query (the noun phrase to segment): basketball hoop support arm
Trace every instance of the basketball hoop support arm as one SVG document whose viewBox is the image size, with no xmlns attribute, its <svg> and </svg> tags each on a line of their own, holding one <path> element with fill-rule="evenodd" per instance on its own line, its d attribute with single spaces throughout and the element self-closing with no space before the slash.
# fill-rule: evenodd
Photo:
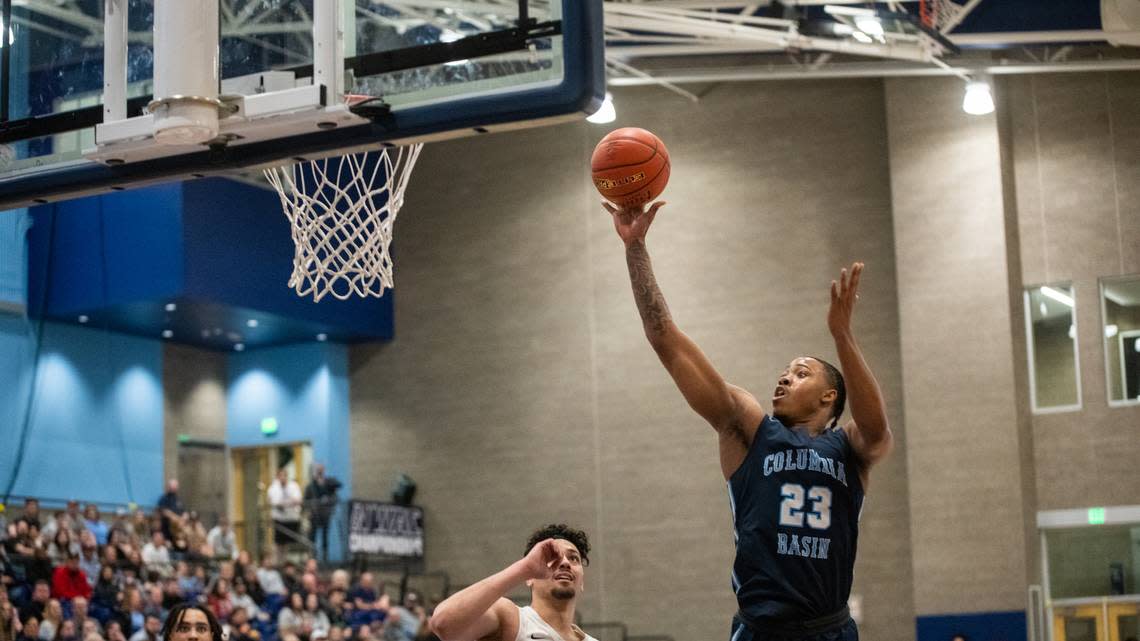
<svg viewBox="0 0 1140 641">
<path fill-rule="evenodd" d="M 126 87 L 127 83 L 127 41 L 128 31 L 127 0 L 104 0 L 104 80 L 103 103 L 103 122 L 110 122 L 127 119 Z"/>
<path fill-rule="evenodd" d="M 338 103 L 344 93 L 343 53 L 344 49 L 343 30 L 341 22 L 340 0 L 323 0 L 314 3 L 313 28 L 313 39 L 314 49 L 313 84 L 324 86 L 326 90 L 325 105 Z"/>
</svg>

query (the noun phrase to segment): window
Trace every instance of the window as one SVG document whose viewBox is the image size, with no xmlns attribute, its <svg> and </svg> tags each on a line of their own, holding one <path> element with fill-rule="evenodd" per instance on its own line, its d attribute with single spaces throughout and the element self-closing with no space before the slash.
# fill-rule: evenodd
<svg viewBox="0 0 1140 641">
<path fill-rule="evenodd" d="M 1106 365 L 1106 377 L 1109 404 L 1113 406 L 1140 404 L 1140 276 L 1129 276 L 1101 280 L 1101 297 Z"/>
<path fill-rule="evenodd" d="M 1031 397 L 1033 412 L 1040 413 L 1075 410 L 1081 407 L 1077 345 L 1077 331 L 1074 311 L 1075 299 L 1074 288 L 1069 284 L 1052 284 L 1028 288 L 1024 293 Z"/>
</svg>

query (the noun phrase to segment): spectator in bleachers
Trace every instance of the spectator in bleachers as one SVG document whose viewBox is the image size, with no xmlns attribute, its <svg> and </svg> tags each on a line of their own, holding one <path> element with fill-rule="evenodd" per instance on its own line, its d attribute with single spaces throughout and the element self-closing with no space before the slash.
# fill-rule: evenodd
<svg viewBox="0 0 1140 641">
<path fill-rule="evenodd" d="M 169 577 L 162 580 L 163 600 L 163 609 L 168 611 L 181 602 L 189 600 L 184 594 L 180 587 L 177 579 L 173 577 Z"/>
<path fill-rule="evenodd" d="M 175 534 L 183 528 L 186 508 L 178 494 L 179 488 L 178 479 L 172 478 L 167 482 L 166 491 L 160 498 L 157 505 L 162 532 L 166 540 L 173 540 Z"/>
<path fill-rule="evenodd" d="M 277 620 L 278 633 L 282 638 L 290 634 L 295 635 L 302 639 L 308 638 L 308 631 L 303 629 L 304 600 L 301 594 L 297 592 L 293 592 L 279 612 Z"/>
<path fill-rule="evenodd" d="M 345 607 L 346 595 L 346 591 L 334 588 L 329 591 L 325 608 L 332 627 L 343 626 L 348 625 L 348 612 Z"/>
<path fill-rule="evenodd" d="M 102 639 L 101 629 L 99 623 L 94 619 L 88 618 L 81 623 L 76 620 L 75 625 L 79 632 L 79 637 L 85 641 L 91 641 L 94 639 Z"/>
<path fill-rule="evenodd" d="M 68 518 L 68 523 L 72 531 L 73 539 L 77 537 L 80 532 L 84 529 L 83 515 L 80 509 L 79 500 L 72 499 L 67 502 L 66 511 Z"/>
<path fill-rule="evenodd" d="M 129 641 L 159 641 L 159 635 L 163 627 L 162 620 L 156 616 L 148 615 L 144 619 L 144 624 L 130 637 Z"/>
<path fill-rule="evenodd" d="M 67 527 L 57 527 L 48 550 L 48 556 L 53 565 L 59 566 L 64 564 L 69 556 L 74 555 L 78 556 L 80 549 L 79 543 L 72 538 L 73 536 L 71 530 Z"/>
<path fill-rule="evenodd" d="M 71 606 L 71 617 L 75 622 L 78 630 L 84 638 L 87 636 L 85 627 L 89 622 L 94 624 L 96 633 L 102 636 L 102 627 L 100 623 L 90 616 L 88 599 L 77 595 L 72 601 Z"/>
<path fill-rule="evenodd" d="M 228 580 L 221 578 L 216 581 L 207 598 L 207 602 L 210 609 L 219 620 L 228 620 L 234 608 L 230 592 L 230 584 Z"/>
<path fill-rule="evenodd" d="M 233 583 L 231 589 L 231 601 L 235 609 L 240 609 L 245 610 L 250 620 L 256 620 L 261 613 L 259 606 L 248 592 L 248 585 L 244 579 L 238 578 Z"/>
<path fill-rule="evenodd" d="M 265 604 L 266 595 L 258 580 L 256 567 L 251 566 L 246 566 L 241 577 L 244 588 L 249 596 L 259 607 Z"/>
<path fill-rule="evenodd" d="M 127 641 L 119 621 L 115 620 L 109 620 L 106 626 L 106 641 Z"/>
<path fill-rule="evenodd" d="M 16 641 L 17 638 L 22 628 L 16 608 L 10 603 L 7 591 L 0 591 L 0 641 Z"/>
<path fill-rule="evenodd" d="M 152 535 L 151 541 L 146 544 L 141 551 L 141 560 L 148 570 L 154 570 L 162 573 L 164 572 L 168 574 L 172 571 L 170 554 L 162 531 L 154 531 Z"/>
<path fill-rule="evenodd" d="M 164 594 L 162 588 L 158 585 L 151 584 L 145 591 L 146 596 L 144 600 L 143 609 L 144 615 L 155 615 L 161 620 L 165 621 L 167 617 L 168 611 L 164 606 Z"/>
<path fill-rule="evenodd" d="M 61 603 L 56 599 L 50 599 L 43 611 L 43 615 L 40 619 L 40 639 L 44 641 L 51 641 L 55 639 L 63 621 L 63 613 Z"/>
<path fill-rule="evenodd" d="M 89 531 L 86 530 L 80 534 L 79 541 L 79 566 L 84 572 L 88 581 L 93 587 L 98 578 L 99 573 L 102 565 L 95 536 Z"/>
<path fill-rule="evenodd" d="M 309 513 L 310 529 L 310 537 L 314 552 L 316 554 L 318 533 L 321 535 L 320 559 L 328 559 L 328 545 L 329 525 L 336 507 L 337 493 L 342 484 L 339 480 L 325 475 L 325 469 L 324 464 L 313 464 L 312 479 L 305 489 L 303 497 L 306 509 Z"/>
<path fill-rule="evenodd" d="M 94 587 L 91 599 L 93 605 L 107 611 L 111 611 L 118 608 L 120 603 L 120 589 L 115 577 L 114 568 L 110 565 L 102 565 L 99 571 L 98 579 Z"/>
<path fill-rule="evenodd" d="M 347 594 L 351 587 L 349 581 L 349 575 L 346 570 L 339 568 L 332 572 L 329 585 L 329 591 L 339 590 L 344 592 Z"/>
<path fill-rule="evenodd" d="M 203 558 L 209 558 L 213 554 L 205 550 L 207 543 L 207 533 L 196 511 L 191 510 L 187 512 L 186 521 L 186 525 L 183 533 L 185 537 L 187 547 L 190 555 Z"/>
<path fill-rule="evenodd" d="M 384 641 L 415 641 L 427 632 L 427 615 L 419 594 L 414 591 L 408 591 L 401 605 L 395 606 L 390 609 L 384 627 Z"/>
<path fill-rule="evenodd" d="M 43 525 L 41 535 L 46 540 L 53 540 L 58 530 L 63 529 L 70 531 L 70 520 L 67 514 L 66 510 L 57 510 L 53 516 Z"/>
<path fill-rule="evenodd" d="M 287 560 L 282 565 L 281 575 L 287 591 L 292 592 L 299 590 L 301 586 L 299 577 L 298 577 L 296 564 Z"/>
<path fill-rule="evenodd" d="M 256 567 L 253 562 L 250 552 L 246 550 L 238 550 L 236 554 L 235 565 L 235 574 L 240 577 L 244 577 L 246 574 L 247 568 L 252 567 L 256 570 Z"/>
<path fill-rule="evenodd" d="M 132 514 L 128 523 L 129 527 L 128 536 L 128 542 L 136 547 L 140 547 L 146 541 L 150 539 L 151 531 L 151 527 L 150 520 L 142 509 L 136 509 Z"/>
<path fill-rule="evenodd" d="M 261 641 L 261 636 L 257 629 L 255 629 L 251 623 L 251 617 L 244 608 L 235 608 L 229 619 L 226 632 L 228 641 Z"/>
<path fill-rule="evenodd" d="M 310 593 L 305 598 L 305 606 L 303 614 L 304 627 L 310 631 L 310 637 L 320 634 L 322 636 L 327 638 L 330 626 L 330 622 L 326 613 L 321 610 L 319 596 L 315 593 Z"/>
<path fill-rule="evenodd" d="M 63 619 L 60 624 L 53 641 L 80 641 L 78 629 L 75 622 L 70 619 Z"/>
<path fill-rule="evenodd" d="M 206 543 L 210 550 L 210 555 L 215 558 L 222 558 L 236 560 L 239 554 L 235 533 L 229 525 L 228 519 L 225 515 L 218 517 L 218 523 L 206 534 Z"/>
<path fill-rule="evenodd" d="M 130 584 L 123 589 L 122 612 L 127 623 L 127 627 L 132 633 L 132 637 L 136 632 L 144 627 L 145 620 L 144 607 L 144 601 L 138 585 Z"/>
<path fill-rule="evenodd" d="M 43 525 L 41 521 L 39 501 L 34 498 L 25 498 L 24 503 L 23 512 L 19 520 L 34 526 L 42 531 Z"/>
<path fill-rule="evenodd" d="M 45 610 L 51 598 L 50 591 L 50 584 L 46 581 L 41 580 L 35 583 L 29 600 L 23 607 L 19 609 L 19 615 L 22 621 L 32 618 L 43 620 Z"/>
<path fill-rule="evenodd" d="M 295 543 L 300 534 L 301 510 L 303 497 L 300 487 L 296 481 L 289 479 L 287 469 L 283 467 L 277 470 L 275 480 L 267 490 L 267 495 L 270 506 L 274 532 L 274 542 L 279 548 Z"/>
<path fill-rule="evenodd" d="M 283 596 L 287 594 L 285 583 L 280 573 L 273 565 L 271 556 L 267 554 L 263 554 L 261 560 L 261 566 L 257 572 L 257 579 L 263 591 L 268 595 L 279 595 Z"/>
<path fill-rule="evenodd" d="M 390 605 L 388 596 L 384 593 L 383 586 L 378 590 L 374 582 L 374 578 L 371 572 L 363 572 L 360 577 L 357 586 L 348 593 L 348 597 L 354 610 L 352 625 L 367 624 L 384 620 Z"/>
<path fill-rule="evenodd" d="M 88 582 L 86 576 L 79 566 L 79 556 L 75 553 L 69 553 L 64 564 L 55 568 L 52 580 L 52 596 L 57 599 L 70 600 L 80 596 L 87 598 L 91 597 L 92 587 Z"/>
<path fill-rule="evenodd" d="M 39 621 L 36 617 L 22 621 L 22 629 L 16 641 L 39 641 L 39 629 L 40 631 Z"/>
<path fill-rule="evenodd" d="M 176 580 L 179 588 L 183 596 L 188 600 L 194 600 L 205 591 L 205 585 L 201 578 L 196 574 L 196 568 L 201 566 L 196 566 L 192 568 L 190 564 L 185 561 L 179 561 L 176 567 Z"/>
<path fill-rule="evenodd" d="M 109 526 L 103 521 L 96 505 L 89 502 L 84 508 L 83 521 L 84 529 L 94 535 L 97 545 L 106 545 L 109 535 Z"/>
<path fill-rule="evenodd" d="M 319 583 L 317 575 L 311 572 L 305 572 L 301 578 L 299 591 L 306 597 L 311 594 L 319 597 L 320 595 Z"/>
</svg>

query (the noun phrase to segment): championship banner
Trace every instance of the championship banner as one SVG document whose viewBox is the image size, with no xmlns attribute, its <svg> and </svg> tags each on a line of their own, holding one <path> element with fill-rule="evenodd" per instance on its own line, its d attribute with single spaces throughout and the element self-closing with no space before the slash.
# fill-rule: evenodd
<svg viewBox="0 0 1140 641">
<path fill-rule="evenodd" d="M 348 546 L 350 554 L 368 554 L 408 558 L 422 558 L 424 545 L 423 522 L 423 510 L 419 507 L 408 507 L 375 501 L 351 500 L 349 507 L 349 539 Z"/>
</svg>

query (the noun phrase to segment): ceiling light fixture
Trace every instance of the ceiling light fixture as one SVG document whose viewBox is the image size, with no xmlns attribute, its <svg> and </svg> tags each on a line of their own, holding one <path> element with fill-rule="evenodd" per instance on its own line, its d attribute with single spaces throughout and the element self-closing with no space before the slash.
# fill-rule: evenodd
<svg viewBox="0 0 1140 641">
<path fill-rule="evenodd" d="M 176 311 L 177 307 L 176 303 L 170 302 L 172 303 L 167 303 L 164 307 L 165 311 L 168 312 L 172 312 Z"/>
<path fill-rule="evenodd" d="M 873 17 L 877 16 L 877 12 L 873 9 L 835 5 L 825 5 L 823 9 L 826 14 L 833 15 L 853 16 L 866 17 Z"/>
<path fill-rule="evenodd" d="M 256 319 L 248 319 L 246 325 L 250 328 L 254 328 L 258 327 L 259 323 L 260 322 Z"/>
<path fill-rule="evenodd" d="M 855 24 L 858 29 L 870 36 L 876 39 L 882 40 L 885 35 L 881 20 L 876 16 L 859 16 L 855 18 Z"/>
<path fill-rule="evenodd" d="M 173 335 L 173 331 L 168 329 L 162 331 L 162 337 L 165 338 L 171 338 Z"/>
<path fill-rule="evenodd" d="M 858 41 L 862 43 L 869 44 L 873 42 L 873 38 L 868 35 L 862 31 L 853 31 L 852 36 Z"/>
<path fill-rule="evenodd" d="M 237 343 L 235 344 L 234 345 L 234 350 L 239 352 L 244 351 L 245 347 L 243 343 Z"/>
<path fill-rule="evenodd" d="M 328 337 L 326 333 L 318 333 L 316 336 L 316 340 L 320 342 L 324 342 L 326 341 Z"/>
<path fill-rule="evenodd" d="M 607 92 L 602 105 L 595 113 L 587 117 L 587 121 L 596 124 L 607 124 L 616 121 L 616 110 L 613 101 L 612 93 Z"/>
<path fill-rule="evenodd" d="M 79 315 L 78 318 L 78 322 L 81 323 L 86 323 L 89 321 L 89 317 L 86 315 Z"/>
<path fill-rule="evenodd" d="M 967 85 L 962 107 L 965 112 L 972 115 L 986 115 L 994 112 L 995 108 L 990 86 L 987 82 L 977 81 L 970 81 Z"/>
</svg>

